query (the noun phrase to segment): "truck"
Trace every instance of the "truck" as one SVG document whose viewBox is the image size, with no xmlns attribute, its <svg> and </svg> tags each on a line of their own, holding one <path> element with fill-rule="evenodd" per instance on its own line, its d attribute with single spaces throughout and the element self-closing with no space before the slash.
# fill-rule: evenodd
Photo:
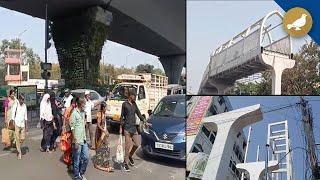
<svg viewBox="0 0 320 180">
<path fill-rule="evenodd" d="M 119 126 L 121 113 L 122 103 L 127 99 L 130 92 L 136 93 L 136 103 L 142 115 L 146 118 L 148 118 L 149 114 L 153 111 L 158 102 L 162 99 L 161 98 L 167 95 L 168 81 L 168 77 L 160 75 L 148 73 L 142 73 L 140 74 L 122 74 L 117 77 L 118 84 L 114 88 L 111 93 L 111 97 L 107 101 L 107 107 L 106 114 L 107 124 L 109 129 L 113 129 L 114 126 Z"/>
</svg>

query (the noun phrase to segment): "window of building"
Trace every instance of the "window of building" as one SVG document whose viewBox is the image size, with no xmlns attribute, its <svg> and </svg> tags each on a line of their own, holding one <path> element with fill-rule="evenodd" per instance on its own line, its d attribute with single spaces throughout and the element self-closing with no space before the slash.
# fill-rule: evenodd
<svg viewBox="0 0 320 180">
<path fill-rule="evenodd" d="M 203 152 L 204 151 L 201 145 L 201 144 L 196 143 L 193 148 L 192 152 L 194 153 Z"/>
<path fill-rule="evenodd" d="M 9 75 L 20 75 L 20 65 L 9 65 Z"/>
<path fill-rule="evenodd" d="M 210 132 L 205 126 L 202 126 L 202 131 L 209 139 Z"/>
<path fill-rule="evenodd" d="M 236 162 L 231 158 L 229 163 L 229 167 L 230 169 L 236 177 L 238 179 L 242 178 L 241 177 L 241 173 L 240 172 L 236 167 Z"/>
<path fill-rule="evenodd" d="M 217 113 L 217 111 L 215 105 L 212 104 L 214 103 L 212 103 L 209 108 L 207 112 L 206 117 L 214 115 L 218 114 Z"/>
<path fill-rule="evenodd" d="M 138 99 L 140 100 L 141 99 L 145 99 L 146 97 L 145 98 L 145 93 L 144 86 L 140 86 L 139 89 Z"/>
<path fill-rule="evenodd" d="M 216 139 L 215 134 L 212 133 L 210 136 L 210 141 L 213 145 L 215 140 L 215 137 Z"/>
<path fill-rule="evenodd" d="M 220 105 L 224 104 L 225 102 L 224 98 L 222 97 L 224 96 L 219 96 L 219 97 L 218 101 Z"/>
<path fill-rule="evenodd" d="M 22 81 L 28 81 L 28 72 L 24 71 L 22 73 Z"/>
</svg>

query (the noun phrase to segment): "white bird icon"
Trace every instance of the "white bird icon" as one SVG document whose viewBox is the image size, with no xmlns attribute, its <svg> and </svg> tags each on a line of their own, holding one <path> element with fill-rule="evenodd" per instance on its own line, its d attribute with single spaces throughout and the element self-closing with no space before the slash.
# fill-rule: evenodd
<svg viewBox="0 0 320 180">
<path fill-rule="evenodd" d="M 306 24 L 306 20 L 307 14 L 302 14 L 300 18 L 296 20 L 291 24 L 289 24 L 287 25 L 287 29 L 295 28 L 296 31 L 300 31 L 301 30 L 301 26 L 302 27 Z"/>
</svg>

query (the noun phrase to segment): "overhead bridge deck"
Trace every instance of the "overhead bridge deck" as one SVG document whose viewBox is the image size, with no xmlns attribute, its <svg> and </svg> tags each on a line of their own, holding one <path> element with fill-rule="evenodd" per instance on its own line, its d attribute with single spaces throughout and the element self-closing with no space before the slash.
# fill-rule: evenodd
<svg viewBox="0 0 320 180">
<path fill-rule="evenodd" d="M 198 94 L 218 94 L 220 95 L 225 94 L 228 89 L 234 85 L 235 81 L 253 74 L 267 70 L 272 70 L 272 94 L 281 94 L 281 76 L 284 69 L 291 68 L 294 66 L 295 62 L 292 58 L 292 54 L 291 50 L 292 48 L 290 36 L 284 33 L 284 35 L 275 34 L 276 39 L 273 39 L 272 32 L 278 28 L 282 28 L 282 17 L 281 13 L 277 11 L 273 11 L 263 18 L 258 21 L 236 36 L 216 49 L 210 57 L 210 61 L 204 73 Z M 279 23 L 268 23 L 270 19 L 274 20 L 274 17 L 278 19 Z"/>
</svg>

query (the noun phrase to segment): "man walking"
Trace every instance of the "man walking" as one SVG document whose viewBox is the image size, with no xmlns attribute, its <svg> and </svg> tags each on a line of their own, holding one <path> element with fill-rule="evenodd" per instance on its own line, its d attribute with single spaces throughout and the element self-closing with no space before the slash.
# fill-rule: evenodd
<svg viewBox="0 0 320 180">
<path fill-rule="evenodd" d="M 71 94 L 70 89 L 69 90 L 68 88 L 64 90 L 64 95 L 63 100 L 65 108 L 67 108 L 71 106 L 71 101 L 73 97 Z"/>
<path fill-rule="evenodd" d="M 140 140 L 141 138 L 139 134 L 138 133 L 136 123 L 136 115 L 138 116 L 140 120 L 144 121 L 145 119 L 141 114 L 135 102 L 136 96 L 134 93 L 130 92 L 128 98 L 129 99 L 122 104 L 121 117 L 120 134 L 122 134 L 122 126 L 124 130 L 125 140 L 125 148 L 124 167 L 125 171 L 129 172 L 130 170 L 128 164 L 129 164 L 134 167 L 134 161 L 132 157 L 140 145 L 141 144 Z M 146 123 L 146 125 L 151 125 L 147 123 Z"/>
<path fill-rule="evenodd" d="M 14 105 L 12 115 L 12 119 L 14 120 L 15 124 L 15 134 L 16 148 L 18 152 L 18 159 L 21 159 L 22 157 L 21 149 L 21 145 L 24 141 L 26 136 L 25 133 L 27 130 L 27 108 L 25 103 L 24 102 L 24 96 L 20 94 L 18 100 L 20 101 Z"/>
<path fill-rule="evenodd" d="M 88 146 L 86 140 L 85 127 L 85 123 L 83 113 L 83 109 L 85 105 L 85 100 L 81 98 L 77 98 L 76 102 L 77 106 L 72 112 L 70 119 L 70 126 L 72 131 L 73 137 L 72 151 L 73 161 L 73 169 L 74 179 L 77 180 L 87 180 L 84 176 L 87 167 L 89 156 L 89 151 Z"/>
<path fill-rule="evenodd" d="M 95 127 L 93 127 L 92 122 L 92 116 L 91 112 L 93 107 L 94 109 L 94 103 L 91 101 L 90 96 L 90 91 L 86 90 L 85 93 L 85 105 L 84 112 L 85 110 L 86 127 L 86 136 L 89 137 L 90 141 L 90 149 L 95 149 Z"/>
</svg>

